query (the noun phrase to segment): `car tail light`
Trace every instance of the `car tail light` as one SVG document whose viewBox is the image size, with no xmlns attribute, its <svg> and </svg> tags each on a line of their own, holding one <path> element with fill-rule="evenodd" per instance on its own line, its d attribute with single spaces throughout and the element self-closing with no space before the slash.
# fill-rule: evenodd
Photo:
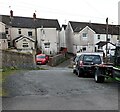
<svg viewBox="0 0 120 112">
<path fill-rule="evenodd" d="M 79 64 L 81 66 L 83 66 L 83 61 L 80 61 Z"/>
</svg>

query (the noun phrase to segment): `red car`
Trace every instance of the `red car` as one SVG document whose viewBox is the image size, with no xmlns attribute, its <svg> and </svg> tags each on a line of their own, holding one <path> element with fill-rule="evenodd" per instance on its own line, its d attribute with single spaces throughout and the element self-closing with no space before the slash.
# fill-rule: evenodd
<svg viewBox="0 0 120 112">
<path fill-rule="evenodd" d="M 47 55 L 43 54 L 39 54 L 37 55 L 36 56 L 36 63 L 39 64 L 46 64 L 48 62 L 49 58 Z"/>
</svg>

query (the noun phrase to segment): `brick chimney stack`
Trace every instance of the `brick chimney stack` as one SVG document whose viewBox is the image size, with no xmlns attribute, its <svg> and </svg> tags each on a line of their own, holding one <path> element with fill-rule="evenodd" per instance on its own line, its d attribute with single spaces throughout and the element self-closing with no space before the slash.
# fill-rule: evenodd
<svg viewBox="0 0 120 112">
<path fill-rule="evenodd" d="M 36 13 L 33 13 L 33 19 L 36 20 Z"/>
<path fill-rule="evenodd" d="M 11 19 L 13 16 L 13 12 L 14 11 L 10 10 L 10 15 Z"/>
</svg>

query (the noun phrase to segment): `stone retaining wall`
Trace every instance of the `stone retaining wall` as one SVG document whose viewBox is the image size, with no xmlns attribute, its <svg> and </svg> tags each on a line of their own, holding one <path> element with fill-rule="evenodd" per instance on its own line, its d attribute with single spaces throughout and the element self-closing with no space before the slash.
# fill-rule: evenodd
<svg viewBox="0 0 120 112">
<path fill-rule="evenodd" d="M 2 50 L 0 50 L 0 68 L 13 68 L 11 67 L 18 68 L 27 69 L 35 67 L 35 62 L 34 58 L 32 54 L 27 54 L 14 52 Z"/>
<path fill-rule="evenodd" d="M 59 54 L 57 55 L 56 55 L 52 57 L 49 58 L 49 62 L 48 65 L 53 66 L 55 66 L 59 64 L 64 60 L 65 60 L 66 56 L 65 54 Z"/>
</svg>

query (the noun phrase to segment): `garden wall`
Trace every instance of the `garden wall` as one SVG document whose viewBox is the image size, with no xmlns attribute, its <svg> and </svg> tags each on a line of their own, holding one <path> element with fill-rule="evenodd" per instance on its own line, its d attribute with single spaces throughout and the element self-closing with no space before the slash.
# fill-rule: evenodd
<svg viewBox="0 0 120 112">
<path fill-rule="evenodd" d="M 34 68 L 35 66 L 35 62 L 34 58 L 32 54 L 27 54 L 15 52 L 10 51 L 0 50 L 0 68 L 11 68 L 11 67 L 15 68 L 19 68 L 22 69 L 20 68 L 25 69 Z"/>
<path fill-rule="evenodd" d="M 59 54 L 49 58 L 49 62 L 48 65 L 53 66 L 55 66 L 59 64 L 65 60 L 66 58 L 66 56 L 64 52 L 63 54 Z"/>
</svg>

